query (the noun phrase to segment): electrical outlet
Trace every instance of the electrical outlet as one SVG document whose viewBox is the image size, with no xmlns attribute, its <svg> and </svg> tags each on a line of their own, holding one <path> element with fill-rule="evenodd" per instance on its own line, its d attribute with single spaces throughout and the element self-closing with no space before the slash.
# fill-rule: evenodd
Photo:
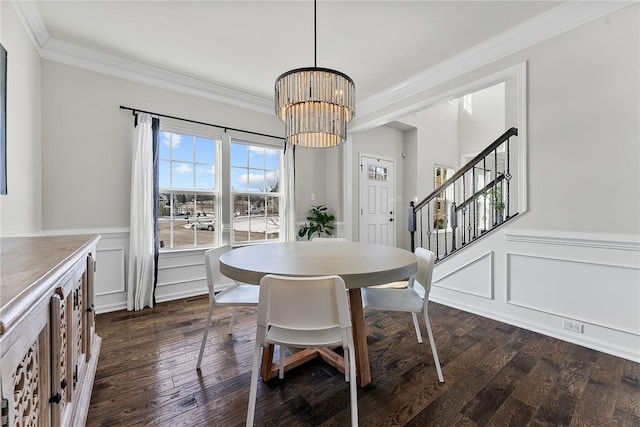
<svg viewBox="0 0 640 427">
<path fill-rule="evenodd" d="M 566 329 L 579 333 L 583 333 L 583 328 L 585 326 L 581 323 L 565 319 L 563 321 L 563 325 L 564 329 Z"/>
</svg>

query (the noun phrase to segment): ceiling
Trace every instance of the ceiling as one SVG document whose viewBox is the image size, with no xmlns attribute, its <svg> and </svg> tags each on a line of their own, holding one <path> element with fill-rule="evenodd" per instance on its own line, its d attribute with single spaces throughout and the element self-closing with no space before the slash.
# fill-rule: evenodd
<svg viewBox="0 0 640 427">
<path fill-rule="evenodd" d="M 54 1 L 36 1 L 27 16 L 42 46 L 72 46 L 97 53 L 110 55 L 246 94 L 272 100 L 275 78 L 289 69 L 314 65 L 314 13 L 312 0 L 267 1 Z M 563 1 L 347 1 L 319 0 L 317 6 L 317 66 L 336 69 L 348 75 L 355 81 L 357 99 L 362 100 L 387 89 L 455 55 L 466 51 L 495 36 L 560 5 Z"/>
</svg>

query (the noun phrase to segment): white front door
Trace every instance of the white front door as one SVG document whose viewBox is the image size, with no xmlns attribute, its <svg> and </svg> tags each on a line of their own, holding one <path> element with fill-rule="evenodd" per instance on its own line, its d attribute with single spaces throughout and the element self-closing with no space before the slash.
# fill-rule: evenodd
<svg viewBox="0 0 640 427">
<path fill-rule="evenodd" d="M 360 155 L 360 178 L 359 183 L 360 205 L 360 224 L 359 241 L 365 243 L 374 243 L 395 246 L 395 164 L 393 160 L 382 159 L 367 155 Z"/>
</svg>

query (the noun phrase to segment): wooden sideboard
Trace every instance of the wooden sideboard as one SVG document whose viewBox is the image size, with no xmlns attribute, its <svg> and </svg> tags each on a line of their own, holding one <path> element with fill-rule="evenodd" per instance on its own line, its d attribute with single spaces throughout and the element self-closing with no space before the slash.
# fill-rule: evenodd
<svg viewBox="0 0 640 427">
<path fill-rule="evenodd" d="M 65 236 L 13 237 L 0 239 L 0 368 L 1 426 L 39 427 L 56 426 L 84 426 L 88 412 L 101 341 L 95 330 L 94 295 L 94 277 L 97 245 L 100 235 L 73 235 Z"/>
</svg>

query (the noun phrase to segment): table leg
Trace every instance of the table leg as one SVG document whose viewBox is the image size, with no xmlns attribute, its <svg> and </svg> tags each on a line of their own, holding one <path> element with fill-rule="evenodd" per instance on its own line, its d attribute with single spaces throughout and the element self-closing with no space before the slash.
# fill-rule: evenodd
<svg viewBox="0 0 640 427">
<path fill-rule="evenodd" d="M 261 370 L 260 374 L 262 379 L 266 381 L 273 377 L 272 373 L 272 369 L 274 352 L 274 346 L 275 345 L 271 344 L 263 348 L 262 357 Z"/>
<path fill-rule="evenodd" d="M 371 376 L 368 352 L 366 329 L 360 289 L 349 289 L 348 292 L 350 302 L 350 306 L 354 344 L 357 382 L 359 386 L 363 387 L 371 383 Z M 305 349 L 290 356 L 285 359 L 285 370 L 288 370 L 305 362 L 319 356 L 338 369 L 344 372 L 344 362 L 340 356 L 328 349 Z M 278 364 L 273 362 L 274 352 L 274 346 L 270 345 L 263 349 L 261 369 L 261 378 L 266 381 L 277 376 L 278 370 Z"/>
<path fill-rule="evenodd" d="M 366 328 L 362 301 L 361 290 L 357 288 L 348 290 L 352 323 L 352 326 L 356 359 L 356 373 L 358 385 L 362 387 L 371 383 L 371 376 L 368 351 Z"/>
</svg>

